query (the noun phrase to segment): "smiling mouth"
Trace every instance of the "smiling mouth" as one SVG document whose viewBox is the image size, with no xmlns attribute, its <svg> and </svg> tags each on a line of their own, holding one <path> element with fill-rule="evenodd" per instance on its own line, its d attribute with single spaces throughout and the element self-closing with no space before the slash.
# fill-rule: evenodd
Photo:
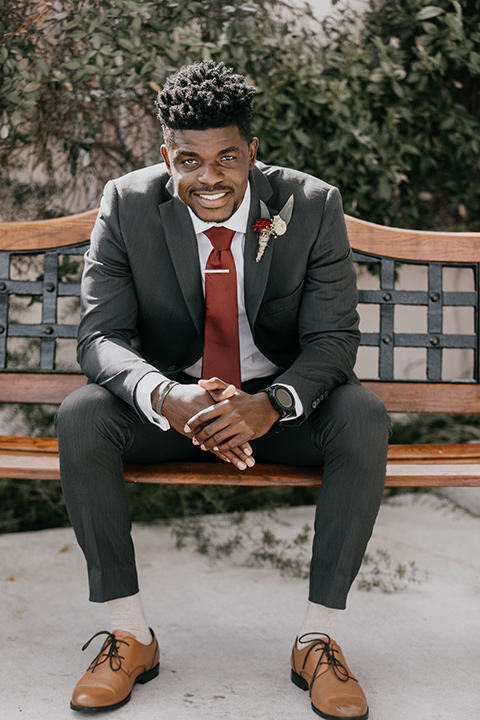
<svg viewBox="0 0 480 720">
<path fill-rule="evenodd" d="M 193 191 L 192 194 L 197 200 L 198 204 L 206 209 L 219 209 L 224 207 L 232 192 L 229 188 L 224 190 L 210 191 L 200 191 L 202 190 Z"/>
<path fill-rule="evenodd" d="M 196 193 L 198 197 L 199 197 L 206 200 L 217 200 L 226 196 L 228 192 L 224 192 L 220 193 L 212 194 Z"/>
</svg>

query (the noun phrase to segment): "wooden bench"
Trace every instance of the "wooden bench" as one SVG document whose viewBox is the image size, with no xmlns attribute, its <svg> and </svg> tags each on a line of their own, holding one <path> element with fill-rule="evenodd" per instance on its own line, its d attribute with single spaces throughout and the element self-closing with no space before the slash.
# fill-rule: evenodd
<svg viewBox="0 0 480 720">
<path fill-rule="evenodd" d="M 368 309 L 377 319 L 376 328 L 362 333 L 362 346 L 375 355 L 364 384 L 379 396 L 392 413 L 480 413 L 479 358 L 479 289 L 480 233 L 444 233 L 411 231 L 380 226 L 346 216 L 348 231 L 356 262 L 368 266 L 373 287 L 360 289 L 360 314 Z M 73 344 L 76 333 L 76 322 L 58 321 L 58 304 L 79 295 L 79 281 L 65 282 L 58 270 L 67 259 L 85 253 L 97 210 L 62 218 L 31 222 L 0 222 L 0 403 L 35 403 L 58 404 L 71 392 L 86 382 L 79 370 L 59 371 L 56 356 L 59 344 L 66 340 Z M 387 486 L 480 486 L 480 444 L 391 445 L 387 475 Z M 125 477 L 127 482 L 244 485 L 315 485 L 320 483 L 318 468 L 302 468 L 262 464 L 242 472 L 225 463 L 167 463 L 153 466 L 125 465 Z M 51 438 L 2 436 L 0 440 L 0 478 L 59 480 L 57 441 Z M 426 357 L 425 379 L 416 381 L 406 380 L 395 375 L 395 354 L 404 351 L 422 353 Z M 471 377 L 447 381 L 442 370 L 444 353 L 451 350 L 466 352 L 471 358 Z M 444 323 L 448 308 L 470 307 L 471 327 L 464 333 L 447 331 Z M 38 357 L 38 368 L 23 367 L 18 358 L 12 368 L 10 349 L 18 340 L 35 346 Z M 419 289 L 402 289 L 395 278 L 410 264 L 420 267 L 425 276 L 425 286 Z M 423 318 L 424 329 L 402 332 L 397 328 L 398 310 L 409 305 Z M 444 289 L 444 273 L 463 268 L 469 279 L 465 289 Z M 20 299 L 30 299 L 37 311 L 35 320 L 15 318 L 11 306 Z M 27 267 L 25 276 L 20 275 L 22 267 Z"/>
</svg>

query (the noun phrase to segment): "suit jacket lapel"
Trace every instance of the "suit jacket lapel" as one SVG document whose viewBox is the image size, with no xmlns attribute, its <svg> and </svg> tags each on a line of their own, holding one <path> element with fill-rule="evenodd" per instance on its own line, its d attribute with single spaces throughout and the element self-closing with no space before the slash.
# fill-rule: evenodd
<svg viewBox="0 0 480 720">
<path fill-rule="evenodd" d="M 187 208 L 182 201 L 177 198 L 158 205 L 166 241 L 183 296 L 193 321 L 201 337 L 203 336 L 204 314 L 204 302 L 197 242 L 190 216 Z"/>
<path fill-rule="evenodd" d="M 253 329 L 260 305 L 264 295 L 270 269 L 274 239 L 269 239 L 269 245 L 259 263 L 255 261 L 258 248 L 258 233 L 252 230 L 252 225 L 261 217 L 260 204 L 260 198 L 268 205 L 268 200 L 271 196 L 273 191 L 267 179 L 256 166 L 250 173 L 250 178 L 252 194 L 245 244 L 244 263 L 244 276 L 245 304 L 250 326 Z M 269 207 L 272 216 L 278 212 Z"/>
</svg>

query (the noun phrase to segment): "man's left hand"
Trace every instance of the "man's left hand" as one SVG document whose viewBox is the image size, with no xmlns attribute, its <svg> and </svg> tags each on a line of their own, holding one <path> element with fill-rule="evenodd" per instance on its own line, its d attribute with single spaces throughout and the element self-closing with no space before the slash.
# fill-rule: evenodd
<svg viewBox="0 0 480 720">
<path fill-rule="evenodd" d="M 233 396 L 199 412 L 187 421 L 184 432 L 193 433 L 193 442 L 206 450 L 217 448 L 222 451 L 229 450 L 266 434 L 281 415 L 273 407 L 266 393 L 262 392 L 252 395 L 237 389 Z M 207 380 L 199 380 L 198 384 L 214 397 L 216 391 L 223 391 L 229 385 L 218 378 L 214 378 Z"/>
</svg>

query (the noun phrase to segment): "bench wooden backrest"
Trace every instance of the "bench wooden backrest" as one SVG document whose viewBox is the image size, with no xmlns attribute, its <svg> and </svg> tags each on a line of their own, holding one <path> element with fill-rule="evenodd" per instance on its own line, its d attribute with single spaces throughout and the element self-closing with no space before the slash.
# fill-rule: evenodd
<svg viewBox="0 0 480 720">
<path fill-rule="evenodd" d="M 379 308 L 379 331 L 363 333 L 362 345 L 378 348 L 379 366 L 378 379 L 365 379 L 364 383 L 382 398 L 390 412 L 429 412 L 480 413 L 479 358 L 479 301 L 480 233 L 458 233 L 426 232 L 385 227 L 346 216 L 350 240 L 357 263 L 366 263 L 375 268 L 379 279 L 377 289 L 360 290 L 360 305 L 374 304 Z M 79 294 L 79 285 L 58 283 L 58 255 L 84 252 L 97 214 L 97 209 L 68 217 L 41 221 L 0 223 L 0 369 L 5 368 L 8 337 L 20 336 L 41 338 L 41 368 L 38 372 L 3 370 L 0 374 L 0 402 L 60 403 L 68 393 L 85 383 L 85 378 L 79 373 L 60 373 L 55 371 L 55 342 L 57 338 L 73 338 L 77 329 L 73 326 L 56 324 L 56 304 L 58 297 Z M 425 347 L 427 358 L 427 380 L 423 382 L 398 381 L 394 373 L 394 354 L 397 347 Z M 474 355 L 473 377 L 467 381 L 448 382 L 442 379 L 442 354 L 445 348 L 468 348 Z M 9 324 L 9 296 L 23 294 L 42 296 L 42 321 L 32 326 Z M 10 273 L 10 255 L 45 253 L 43 277 L 30 281 L 12 279 Z M 428 323 L 426 332 L 399 333 L 395 331 L 395 306 L 406 304 L 426 308 Z M 420 264 L 428 267 L 428 286 L 426 290 L 412 291 L 396 289 L 395 276 L 399 264 Z M 473 308 L 474 327 L 468 335 L 445 333 L 443 329 L 443 307 L 464 306 Z M 443 290 L 442 272 L 445 267 L 467 267 L 473 274 L 475 288 L 456 292 Z"/>
</svg>

